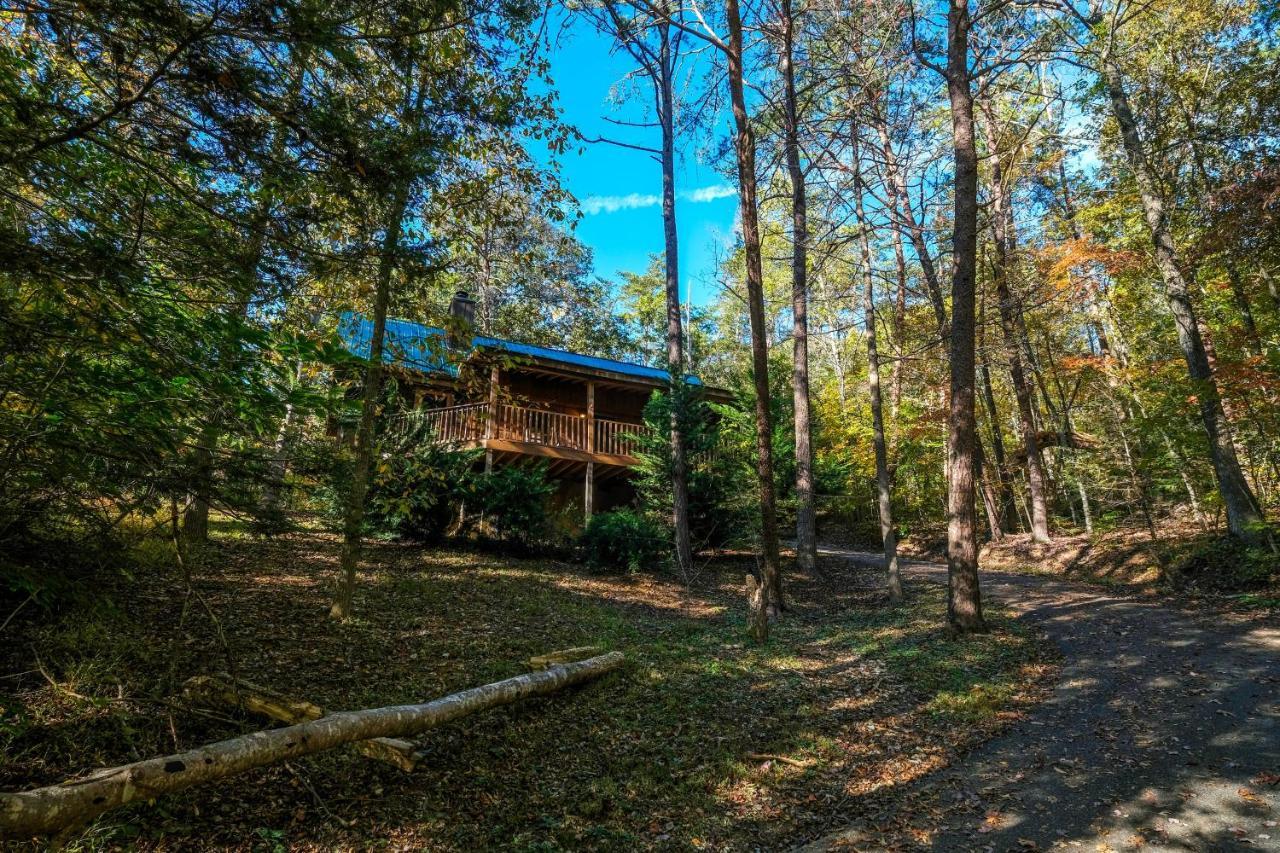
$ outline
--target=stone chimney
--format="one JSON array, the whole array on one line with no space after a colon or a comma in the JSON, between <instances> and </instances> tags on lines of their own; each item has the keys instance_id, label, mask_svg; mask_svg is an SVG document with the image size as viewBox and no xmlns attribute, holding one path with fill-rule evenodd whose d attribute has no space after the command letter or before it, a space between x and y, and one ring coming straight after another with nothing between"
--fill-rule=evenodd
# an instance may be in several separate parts
<instances>
[{"instance_id":1,"label":"stone chimney","mask_svg":"<svg viewBox=\"0 0 1280 853\"><path fill-rule=\"evenodd\" d=\"M449 345L460 348L469 347L471 343L471 337L473 333L476 303L465 290L458 290L454 295L450 304L450 317L448 331Z\"/></svg>"}]
</instances>

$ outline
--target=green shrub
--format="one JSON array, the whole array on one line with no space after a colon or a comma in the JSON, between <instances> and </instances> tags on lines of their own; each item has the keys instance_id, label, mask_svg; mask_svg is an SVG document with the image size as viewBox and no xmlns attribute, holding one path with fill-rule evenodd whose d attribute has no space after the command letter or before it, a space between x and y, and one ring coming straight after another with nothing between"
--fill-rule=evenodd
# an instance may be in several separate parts
<instances>
[{"instance_id":1,"label":"green shrub","mask_svg":"<svg viewBox=\"0 0 1280 853\"><path fill-rule=\"evenodd\" d=\"M670 544L667 530L650 518L634 510L623 509L592 516L580 540L584 558L588 565L600 571L624 571L635 572L655 569L666 561L670 551Z\"/></svg>"},{"instance_id":2,"label":"green shrub","mask_svg":"<svg viewBox=\"0 0 1280 853\"><path fill-rule=\"evenodd\" d=\"M464 532L490 542L525 550L548 541L551 527L548 499L556 487L546 476L545 464L527 468L499 467L488 473L478 470L481 451L455 452L420 435L386 442L379 457L374 460L366 506L365 529L369 535L423 542L436 542ZM315 454L307 471L322 484L313 492L312 503L334 528L340 528L345 506L345 496L350 487L350 453L338 448Z\"/></svg>"},{"instance_id":3,"label":"green shrub","mask_svg":"<svg viewBox=\"0 0 1280 853\"><path fill-rule=\"evenodd\" d=\"M1167 576L1174 586L1192 586L1212 592L1241 592L1265 588L1280 582L1280 559L1266 546L1251 546L1229 536L1204 541L1182 556L1174 560Z\"/></svg>"},{"instance_id":4,"label":"green shrub","mask_svg":"<svg viewBox=\"0 0 1280 853\"><path fill-rule=\"evenodd\" d=\"M472 475L467 502L468 512L482 512L491 535L501 543L527 549L546 540L551 528L548 500L557 487L546 478L546 464L539 464L529 468L509 467L495 468L492 472Z\"/></svg>"},{"instance_id":5,"label":"green shrub","mask_svg":"<svg viewBox=\"0 0 1280 853\"><path fill-rule=\"evenodd\" d=\"M698 386L683 385L664 393L655 391L644 409L644 421L650 430L637 436L637 465L634 479L640 509L653 520L671 512L673 473L668 435L672 406L677 407L686 449L691 541L695 549L720 546L739 540L752 538L758 521L754 490L742 487L743 482L753 482L754 474L730 439L731 422L739 413L727 407L714 407L707 402Z\"/></svg>"},{"instance_id":6,"label":"green shrub","mask_svg":"<svg viewBox=\"0 0 1280 853\"><path fill-rule=\"evenodd\" d=\"M423 442L400 453L389 454L375 461L367 504L366 525L371 533L424 542L436 542L443 539L448 528L458 517L460 503L468 496L468 487L477 458L477 452L462 453L450 451L436 444Z\"/></svg>"}]
</instances>

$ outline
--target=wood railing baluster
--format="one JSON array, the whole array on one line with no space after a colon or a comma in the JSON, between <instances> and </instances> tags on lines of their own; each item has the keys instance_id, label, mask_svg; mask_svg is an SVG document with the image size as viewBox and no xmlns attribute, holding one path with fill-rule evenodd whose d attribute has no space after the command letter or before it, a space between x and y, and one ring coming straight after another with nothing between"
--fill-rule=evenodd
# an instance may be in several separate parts
<instances>
[{"instance_id":1,"label":"wood railing baluster","mask_svg":"<svg viewBox=\"0 0 1280 853\"><path fill-rule=\"evenodd\" d=\"M418 428L433 436L436 441L447 444L479 440L485 438L487 419L492 416L494 422L487 434L496 438L617 456L633 456L638 450L636 435L650 431L646 425L606 419L580 417L576 415L507 404L497 405L491 413L485 404L465 404L456 406L416 411L393 418L391 427L401 429Z\"/></svg>"}]
</instances>

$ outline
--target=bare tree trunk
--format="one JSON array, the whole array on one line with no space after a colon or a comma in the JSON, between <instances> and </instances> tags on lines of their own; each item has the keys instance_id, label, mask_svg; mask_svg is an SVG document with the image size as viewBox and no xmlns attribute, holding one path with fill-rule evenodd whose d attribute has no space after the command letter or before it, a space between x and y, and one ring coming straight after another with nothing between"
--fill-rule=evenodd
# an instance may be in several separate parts
<instances>
[{"instance_id":1,"label":"bare tree trunk","mask_svg":"<svg viewBox=\"0 0 1280 853\"><path fill-rule=\"evenodd\" d=\"M1177 327L1178 336L1209 441L1211 457L1231 534L1246 541L1257 542L1265 519L1241 469L1214 375L1209 363L1186 282L1180 268L1165 203L1161 195L1124 88L1124 81L1114 57L1108 54L1103 60L1103 80L1122 138L1126 154L1141 196L1145 218L1151 235L1156 262L1165 284L1165 295Z\"/></svg>"},{"instance_id":2,"label":"bare tree trunk","mask_svg":"<svg viewBox=\"0 0 1280 853\"><path fill-rule=\"evenodd\" d=\"M726 53L731 103L736 129L734 143L739 181L739 198L746 267L746 285L751 334L753 377L756 400L757 465L761 519L762 580L761 603L766 612L775 613L783 608L772 450L772 419L768 371L768 333L765 321L760 239L759 235L754 137L745 101L743 60L744 56L742 24L738 0L726 0L726 14L729 38Z\"/></svg>"},{"instance_id":3,"label":"bare tree trunk","mask_svg":"<svg viewBox=\"0 0 1280 853\"><path fill-rule=\"evenodd\" d=\"M797 503L796 526L796 558L798 569L808 572L816 567L816 516L814 504L814 490L808 347L807 217L806 178L800 162L798 111L793 57L795 28L791 0L780 0L780 14L782 35L781 70L784 92L784 149L791 188L792 214L793 400L796 465L795 486Z\"/></svg>"},{"instance_id":4,"label":"bare tree trunk","mask_svg":"<svg viewBox=\"0 0 1280 853\"><path fill-rule=\"evenodd\" d=\"M832 330L831 334L822 336L826 340L830 356L832 370L835 374L837 386L837 395L841 412L845 411L847 400L846 373L841 354L840 333L838 327Z\"/></svg>"},{"instance_id":5,"label":"bare tree trunk","mask_svg":"<svg viewBox=\"0 0 1280 853\"><path fill-rule=\"evenodd\" d=\"M1003 521L1000 514L999 500L988 473L989 467L986 463L985 453L983 453L978 461L981 495L988 522L991 540L998 542L1004 538ZM981 441L978 448L981 449Z\"/></svg>"},{"instance_id":6,"label":"bare tree trunk","mask_svg":"<svg viewBox=\"0 0 1280 853\"><path fill-rule=\"evenodd\" d=\"M1002 531L1012 532L1018 527L1016 511L1013 501L1013 483L1007 460L985 347L985 299L983 305L983 319L979 325L980 342L978 347L981 354L979 365L979 374L991 432L992 461L995 468L999 484L997 508L997 515Z\"/></svg>"},{"instance_id":7,"label":"bare tree trunk","mask_svg":"<svg viewBox=\"0 0 1280 853\"><path fill-rule=\"evenodd\" d=\"M1050 542L1048 521L1045 468L1037 437L1038 431L1033 412L1034 392L1024 371L1021 357L1023 328L1017 320L1018 308L1009 285L1009 270L1014 250L1011 234L1011 198L999 153L994 129L989 119L984 124L987 138L992 174L992 220L994 260L992 273L998 300L1002 331L1019 413L1019 421L1028 476L1032 540L1038 543Z\"/></svg>"},{"instance_id":8,"label":"bare tree trunk","mask_svg":"<svg viewBox=\"0 0 1280 853\"><path fill-rule=\"evenodd\" d=\"M1180 478L1188 495L1189 501L1196 519L1203 530L1208 531L1209 527L1208 519L1202 511L1197 492L1188 473L1188 465L1184 455L1178 449L1165 430L1162 427L1159 431L1167 451L1172 457L1178 460L1178 467ZM1141 401L1137 400L1139 410L1144 412L1141 405Z\"/></svg>"},{"instance_id":9,"label":"bare tree trunk","mask_svg":"<svg viewBox=\"0 0 1280 853\"><path fill-rule=\"evenodd\" d=\"M335 598L330 611L331 618L344 619L351 615L357 569L361 553L365 507L374 447L374 425L382 386L384 338L392 277L396 264L405 213L408 205L408 185L403 183L396 190L389 209L379 258L373 312L373 323L368 364L365 371L361 415L356 438L352 475L344 514L343 541L340 556L340 574Z\"/></svg>"},{"instance_id":10,"label":"bare tree trunk","mask_svg":"<svg viewBox=\"0 0 1280 853\"><path fill-rule=\"evenodd\" d=\"M1081 506L1086 533L1093 534L1092 514L1087 491L1083 481L1077 475L1076 482L1078 491L1081 502Z\"/></svg>"},{"instance_id":11,"label":"bare tree trunk","mask_svg":"<svg viewBox=\"0 0 1280 853\"><path fill-rule=\"evenodd\" d=\"M1276 313L1280 316L1280 288L1277 284L1276 278L1268 271L1265 262L1260 262L1258 268L1259 276L1265 281L1269 295Z\"/></svg>"},{"instance_id":12,"label":"bare tree trunk","mask_svg":"<svg viewBox=\"0 0 1280 853\"><path fill-rule=\"evenodd\" d=\"M622 653L614 652L455 693L428 703L336 713L296 725L256 732L177 754L99 771L82 780L16 793L0 793L0 835L17 838L51 834L83 824L106 811L140 800L147 800L286 760L332 749L343 744L385 737L408 737L467 715L590 680L618 668L625 661Z\"/></svg>"},{"instance_id":13,"label":"bare tree trunk","mask_svg":"<svg viewBox=\"0 0 1280 853\"><path fill-rule=\"evenodd\" d=\"M294 407L291 401L286 403L285 410L272 447L271 466L271 476L264 489L263 508L268 515L274 515L280 512L280 501L286 475L288 470L289 440L294 412ZM292 387L296 388L301 381L302 363L300 359L295 365Z\"/></svg>"},{"instance_id":14,"label":"bare tree trunk","mask_svg":"<svg viewBox=\"0 0 1280 853\"><path fill-rule=\"evenodd\" d=\"M185 543L192 546L207 543L208 537L215 449L221 432L220 416L214 413L201 429L197 445L193 453L192 482L191 499L183 513L182 534Z\"/></svg>"},{"instance_id":15,"label":"bare tree trunk","mask_svg":"<svg viewBox=\"0 0 1280 853\"><path fill-rule=\"evenodd\" d=\"M660 23L659 28L658 78L653 81L657 85L661 110L660 121L662 133L661 163L662 173L662 204L665 257L665 294L667 318L667 356L673 389L673 393L670 426L670 449L672 461L673 515L674 541L677 565L682 577L689 577L693 568L686 447L681 429L682 410L686 401L684 396L686 366L683 348L683 330L679 286L678 243L676 216L675 167L674 151L675 131L674 120L675 56L672 49L670 23Z\"/></svg>"},{"instance_id":16,"label":"bare tree trunk","mask_svg":"<svg viewBox=\"0 0 1280 853\"><path fill-rule=\"evenodd\" d=\"M948 472L948 557L949 577L947 622L950 630L961 635L987 631L981 608L975 504L976 444L975 387L975 292L976 288L978 159L974 130L974 112L970 78L968 41L970 22L967 0L951 0L948 16L948 58L946 74L952 124L954 156L954 192L952 310L950 329L950 398Z\"/></svg>"},{"instance_id":17,"label":"bare tree trunk","mask_svg":"<svg viewBox=\"0 0 1280 853\"><path fill-rule=\"evenodd\" d=\"M893 340L895 355L891 371L890 411L896 434L902 394L903 364L902 356L905 349L905 331L907 276L901 228L894 226L893 236L896 270L896 288L893 318Z\"/></svg>"},{"instance_id":18,"label":"bare tree trunk","mask_svg":"<svg viewBox=\"0 0 1280 853\"><path fill-rule=\"evenodd\" d=\"M1098 298L1102 290L1101 281L1101 273L1095 268L1088 273L1092 284L1088 309L1090 321L1102 355L1105 357L1111 354L1111 346L1104 326L1102 309L1098 304ZM1076 210L1065 168L1065 158L1060 158L1057 166L1058 184L1062 201L1063 215L1074 240L1083 242L1085 235L1076 216Z\"/></svg>"},{"instance_id":19,"label":"bare tree trunk","mask_svg":"<svg viewBox=\"0 0 1280 853\"><path fill-rule=\"evenodd\" d=\"M872 261L869 232L870 226L865 214L863 197L864 193L857 129L852 132L852 155L855 181L854 196L859 229L859 240L863 270L863 306L868 365L868 383L872 417L879 519L889 598L894 605L903 600L903 586L898 560L896 534L893 522L889 473L880 381L875 312Z\"/></svg>"},{"instance_id":20,"label":"bare tree trunk","mask_svg":"<svg viewBox=\"0 0 1280 853\"><path fill-rule=\"evenodd\" d=\"M1141 476L1133 458L1132 450L1124 426L1127 416L1121 422L1118 432L1130 480L1130 488L1134 491L1144 518L1151 539L1155 541L1157 537L1153 515L1147 493L1145 478Z\"/></svg>"},{"instance_id":21,"label":"bare tree trunk","mask_svg":"<svg viewBox=\"0 0 1280 853\"><path fill-rule=\"evenodd\" d=\"M887 125L880 115L872 115L872 122L878 132L883 150L885 166L885 177L889 198L890 211L899 227L905 230L920 263L931 304L944 346L947 338L947 321L945 303L940 281L921 226L915 218L914 210L906 193L905 183L901 173Z\"/></svg>"}]
</instances>

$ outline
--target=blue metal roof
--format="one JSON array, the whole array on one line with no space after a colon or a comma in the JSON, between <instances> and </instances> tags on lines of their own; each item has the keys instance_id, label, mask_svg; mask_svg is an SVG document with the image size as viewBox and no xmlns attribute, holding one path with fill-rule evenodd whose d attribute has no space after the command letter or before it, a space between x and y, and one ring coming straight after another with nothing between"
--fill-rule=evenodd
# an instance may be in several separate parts
<instances>
[{"instance_id":1,"label":"blue metal roof","mask_svg":"<svg viewBox=\"0 0 1280 853\"><path fill-rule=\"evenodd\" d=\"M387 318L384 342L383 362L421 371L456 374L456 367L449 364L445 354L447 344L444 330L404 320ZM489 349L566 365L613 372L666 383L669 379L668 371L637 364L483 336L475 336L472 341L472 349ZM367 359L371 350L373 322L359 314L345 312L339 321L339 334L345 346L354 354ZM702 384L696 377L691 376L686 380L692 384Z\"/></svg>"}]
</instances>

